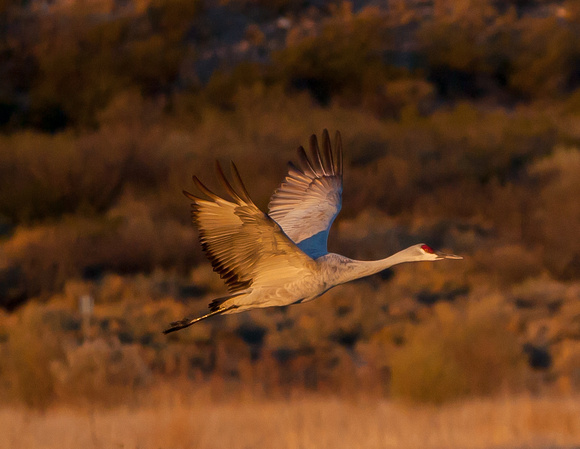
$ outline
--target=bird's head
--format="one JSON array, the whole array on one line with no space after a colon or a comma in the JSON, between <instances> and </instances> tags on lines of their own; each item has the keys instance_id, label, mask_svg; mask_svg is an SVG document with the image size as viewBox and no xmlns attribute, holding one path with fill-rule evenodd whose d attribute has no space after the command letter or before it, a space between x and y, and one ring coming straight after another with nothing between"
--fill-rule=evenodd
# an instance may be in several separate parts
<instances>
[{"instance_id":1,"label":"bird's head","mask_svg":"<svg viewBox=\"0 0 580 449\"><path fill-rule=\"evenodd\" d=\"M424 243L420 243L409 248L409 255L413 257L416 260L420 260L431 261L447 259L463 259L463 257L451 254L436 251L432 248Z\"/></svg>"}]
</instances>

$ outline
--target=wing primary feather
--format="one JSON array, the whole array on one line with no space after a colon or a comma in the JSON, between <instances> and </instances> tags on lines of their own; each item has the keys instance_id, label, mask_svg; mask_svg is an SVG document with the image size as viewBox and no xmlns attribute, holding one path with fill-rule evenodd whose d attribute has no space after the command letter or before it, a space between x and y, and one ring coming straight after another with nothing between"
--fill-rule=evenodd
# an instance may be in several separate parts
<instances>
[{"instance_id":1,"label":"wing primary feather","mask_svg":"<svg viewBox=\"0 0 580 449\"><path fill-rule=\"evenodd\" d=\"M324 162L329 165L327 170L328 174L334 174L334 164L331 145L329 134L327 129L324 129L323 134Z\"/></svg>"},{"instance_id":2,"label":"wing primary feather","mask_svg":"<svg viewBox=\"0 0 580 449\"><path fill-rule=\"evenodd\" d=\"M298 174L298 176L303 177L305 176L303 170L298 167L291 161L290 160L287 164L287 168L289 172L289 175L297 176L295 175ZM294 172L296 173L291 173Z\"/></svg>"},{"instance_id":3,"label":"wing primary feather","mask_svg":"<svg viewBox=\"0 0 580 449\"><path fill-rule=\"evenodd\" d=\"M216 201L220 200L221 198L206 187L197 177L198 176L193 176L193 180L197 188L201 191L206 195Z\"/></svg>"},{"instance_id":4,"label":"wing primary feather","mask_svg":"<svg viewBox=\"0 0 580 449\"><path fill-rule=\"evenodd\" d=\"M302 276L303 271L309 267L313 260L299 249L275 221L258 209L251 200L236 166L232 164L230 173L227 178L219 162L216 166L218 176L231 198L218 196L206 187L197 177L193 177L194 183L201 193L192 194L184 190L184 194L192 201L191 209L193 220L197 227L199 240L202 249L211 263L213 268L225 282L230 292L234 293L249 289L256 281L256 285L270 285L271 277L262 273L283 272L290 277L288 271L297 273L297 277ZM308 181L310 177L297 169L293 179L303 179L302 183ZM290 196L293 201L297 197L293 191ZM293 203L289 203L289 207L293 207Z\"/></svg>"},{"instance_id":5,"label":"wing primary feather","mask_svg":"<svg viewBox=\"0 0 580 449\"><path fill-rule=\"evenodd\" d=\"M320 151L317 138L315 134L312 134L310 138L310 149L313 159L313 163L317 165L317 170L322 172L325 176L327 174L324 168L324 165L321 158Z\"/></svg>"},{"instance_id":6,"label":"wing primary feather","mask_svg":"<svg viewBox=\"0 0 580 449\"><path fill-rule=\"evenodd\" d=\"M182 190L182 193L188 198L196 202L201 200L201 198L199 198L189 192L185 190Z\"/></svg>"},{"instance_id":7,"label":"wing primary feather","mask_svg":"<svg viewBox=\"0 0 580 449\"><path fill-rule=\"evenodd\" d=\"M336 131L335 138L335 149L337 157L337 173L342 179L343 171L343 159L342 142L341 135L339 131Z\"/></svg>"},{"instance_id":8,"label":"wing primary feather","mask_svg":"<svg viewBox=\"0 0 580 449\"><path fill-rule=\"evenodd\" d=\"M243 202L242 198L241 198L231 185L227 179L225 175L219 162L219 161L216 160L216 169L219 177L222 183L232 198L239 204Z\"/></svg>"},{"instance_id":9,"label":"wing primary feather","mask_svg":"<svg viewBox=\"0 0 580 449\"><path fill-rule=\"evenodd\" d=\"M252 203L252 201L248 192L242 180L238 170L236 166L232 160L231 163L231 170L234 176L234 182L236 186L240 192L243 200L247 203Z\"/></svg>"},{"instance_id":10,"label":"wing primary feather","mask_svg":"<svg viewBox=\"0 0 580 449\"><path fill-rule=\"evenodd\" d=\"M303 171L309 171L310 176L311 175L315 175L315 171L309 159L303 146L299 146L298 150L298 154L302 168Z\"/></svg>"}]
</instances>

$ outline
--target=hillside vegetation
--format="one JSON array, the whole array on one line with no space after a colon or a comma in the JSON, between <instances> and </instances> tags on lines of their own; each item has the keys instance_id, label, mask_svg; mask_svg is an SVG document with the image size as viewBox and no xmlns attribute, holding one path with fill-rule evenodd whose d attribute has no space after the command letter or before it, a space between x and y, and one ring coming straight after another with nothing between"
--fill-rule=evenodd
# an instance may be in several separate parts
<instances>
[{"instance_id":1,"label":"hillside vegetation","mask_svg":"<svg viewBox=\"0 0 580 449\"><path fill-rule=\"evenodd\" d=\"M389 2L389 7L362 6L355 10L350 3L174 0L55 4L45 7L10 0L0 3L0 357L0 400L41 408L57 403L114 405L134 401L156 384L183 382L210 389L213 400L229 397L286 398L303 391L345 396L361 394L418 402L439 403L464 397L518 393L569 394L580 390L580 194L580 10L574 1L481 1ZM183 189L192 189L192 173L217 188L213 160L235 160L256 204L265 211L269 196L284 177L286 160L295 159L295 149L325 128L342 131L345 162L343 209L331 231L330 250L358 259L381 258L418 241L465 256L464 261L406 265L332 291L310 304L211 319L170 337L160 333L169 321L206 312L207 302L226 291L199 249ZM94 314L82 317L78 300L87 294L95 299Z\"/></svg>"}]
</instances>

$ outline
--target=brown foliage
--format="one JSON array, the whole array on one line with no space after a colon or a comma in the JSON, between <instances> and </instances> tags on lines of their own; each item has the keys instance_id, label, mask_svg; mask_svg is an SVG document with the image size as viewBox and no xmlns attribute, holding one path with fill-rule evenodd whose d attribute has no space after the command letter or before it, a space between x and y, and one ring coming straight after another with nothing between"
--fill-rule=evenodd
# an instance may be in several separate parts
<instances>
[{"instance_id":1,"label":"brown foliage","mask_svg":"<svg viewBox=\"0 0 580 449\"><path fill-rule=\"evenodd\" d=\"M432 402L437 403L467 395L482 395L497 394L503 389L517 389L523 367L523 356L515 335L509 329L509 310L502 310L502 304L496 300L486 301L469 306L463 313L455 314L446 303L437 306L435 322L424 323L412 333L408 342L394 356L392 362L392 393L397 397L420 402Z\"/></svg>"},{"instance_id":2,"label":"brown foliage","mask_svg":"<svg viewBox=\"0 0 580 449\"><path fill-rule=\"evenodd\" d=\"M0 298L9 306L37 295L45 301L0 317L0 354L11 362L0 367L0 394L42 409L53 401L101 401L109 404L132 397L152 376L191 379L195 386L206 383L216 398L232 395L287 397L306 391L392 395L412 400L442 402L465 394L492 395L506 389L574 391L577 387L577 284L580 249L573 238L579 223L578 195L579 94L560 98L578 86L578 25L571 3L553 17L531 17L519 7L493 2L438 2L432 15L402 8L394 18L383 9L367 7L355 12L349 4L302 14L297 2L277 1L273 11L292 10L273 59L247 62L215 72L204 87L193 72L194 44L203 47L204 28L190 35L191 24L203 13L198 2L178 0L142 4L135 10L96 16L80 9L61 15L12 15L18 25L30 20L30 27L9 26L0 46L1 69L0 120L11 133L0 136ZM379 258L420 240L467 256L461 264L402 266L359 283L338 288L311 304L214 319L168 339L159 333L165 324L186 314L183 299L190 300L193 314L203 313L210 298L223 293L221 282L202 261L189 220L188 201L180 195L194 173L214 188L213 159L235 159L256 203L265 210L269 196L285 174L284 164L308 135L325 128L342 130L346 161L344 207L331 235L331 250L362 259ZM87 343L81 344L77 300L86 293L94 296L97 304ZM270 52L270 30L256 15L246 45ZM522 370L523 347L537 349L549 363ZM251 0L221 4L244 14ZM0 7L0 27L7 17Z\"/></svg>"},{"instance_id":3,"label":"brown foliage","mask_svg":"<svg viewBox=\"0 0 580 449\"><path fill-rule=\"evenodd\" d=\"M323 103L327 103L336 94L349 104L360 104L360 92L372 95L386 82L389 69L382 61L380 53L385 47L387 33L381 11L370 8L366 9L357 14L353 13L349 4L343 3L336 13L323 28L319 34L310 35L289 44L287 48L273 55L276 70L288 86L305 87L309 89L314 97Z\"/></svg>"},{"instance_id":4,"label":"brown foliage","mask_svg":"<svg viewBox=\"0 0 580 449\"><path fill-rule=\"evenodd\" d=\"M536 226L537 238L544 248L544 259L547 266L560 276L567 278L577 278L580 274L580 245L577 239L571 238L580 224L580 208L575 200L580 194L580 182L577 175L580 168L580 151L576 148L558 148L554 154L534 164L530 170L531 174L539 178L544 187L537 199L538 203L533 215Z\"/></svg>"}]
</instances>

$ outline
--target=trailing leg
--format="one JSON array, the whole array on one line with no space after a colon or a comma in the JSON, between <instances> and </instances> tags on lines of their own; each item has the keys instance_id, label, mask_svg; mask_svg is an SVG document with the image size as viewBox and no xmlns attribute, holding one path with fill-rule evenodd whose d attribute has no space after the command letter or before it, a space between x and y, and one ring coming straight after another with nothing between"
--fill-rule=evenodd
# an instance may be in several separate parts
<instances>
[{"instance_id":1,"label":"trailing leg","mask_svg":"<svg viewBox=\"0 0 580 449\"><path fill-rule=\"evenodd\" d=\"M235 307L236 306L231 306L231 307L220 309L215 310L203 316L191 319L192 318L185 318L181 320L177 321L171 323L169 328L166 329L162 332L165 334L180 330L212 316L221 314Z\"/></svg>"}]
</instances>

